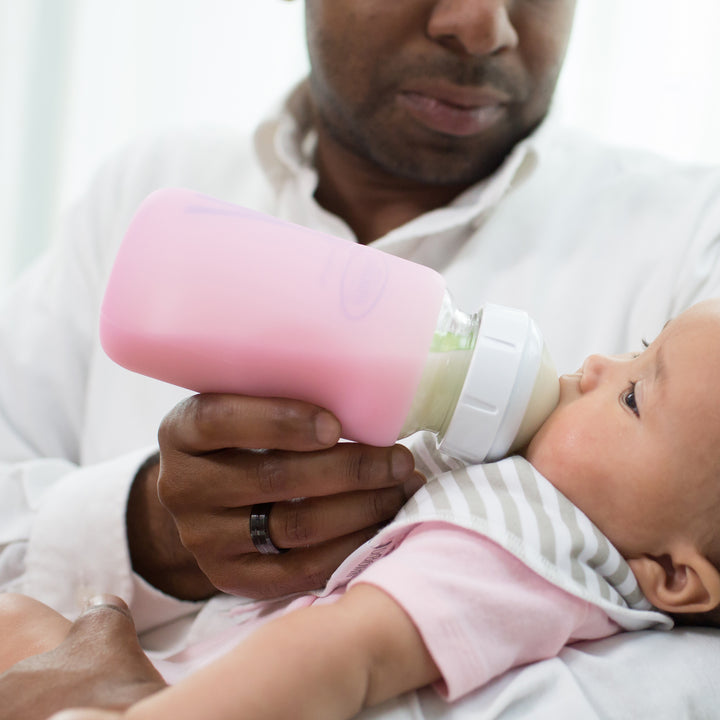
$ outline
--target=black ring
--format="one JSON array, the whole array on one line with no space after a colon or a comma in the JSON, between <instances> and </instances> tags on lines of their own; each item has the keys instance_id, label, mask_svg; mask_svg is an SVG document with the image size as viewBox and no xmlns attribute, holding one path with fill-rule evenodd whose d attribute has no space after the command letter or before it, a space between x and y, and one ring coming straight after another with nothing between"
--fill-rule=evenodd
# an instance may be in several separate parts
<instances>
[{"instance_id":1,"label":"black ring","mask_svg":"<svg viewBox=\"0 0 720 720\"><path fill-rule=\"evenodd\" d=\"M270 537L269 532L269 515L274 503L260 503L252 506L249 521L250 537L255 547L260 554L280 554L288 551L286 549L281 549L275 546Z\"/></svg>"}]
</instances>

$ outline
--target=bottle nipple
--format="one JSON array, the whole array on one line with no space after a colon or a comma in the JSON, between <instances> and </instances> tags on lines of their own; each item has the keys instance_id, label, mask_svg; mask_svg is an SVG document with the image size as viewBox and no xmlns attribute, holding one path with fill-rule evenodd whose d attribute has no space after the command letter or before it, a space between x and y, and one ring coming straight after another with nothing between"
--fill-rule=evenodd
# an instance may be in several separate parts
<instances>
[{"instance_id":1,"label":"bottle nipple","mask_svg":"<svg viewBox=\"0 0 720 720\"><path fill-rule=\"evenodd\" d=\"M439 447L441 451L463 460L476 463L496 460L524 447L556 406L559 395L559 380L551 358L536 323L523 311L496 305L487 305L483 308L477 339L465 380L457 404Z\"/></svg>"},{"instance_id":2,"label":"bottle nipple","mask_svg":"<svg viewBox=\"0 0 720 720\"><path fill-rule=\"evenodd\" d=\"M507 453L512 454L524 448L557 405L559 397L559 382L556 368L545 343L543 343L541 361L527 406L516 435Z\"/></svg>"}]
</instances>

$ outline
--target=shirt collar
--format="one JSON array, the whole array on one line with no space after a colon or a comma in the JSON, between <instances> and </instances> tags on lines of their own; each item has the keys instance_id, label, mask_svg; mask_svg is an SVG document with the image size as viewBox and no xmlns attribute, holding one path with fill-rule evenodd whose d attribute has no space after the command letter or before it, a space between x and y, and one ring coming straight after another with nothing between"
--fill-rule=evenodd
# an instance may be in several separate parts
<instances>
[{"instance_id":1,"label":"shirt collar","mask_svg":"<svg viewBox=\"0 0 720 720\"><path fill-rule=\"evenodd\" d=\"M312 122L309 82L306 78L294 88L276 112L259 126L255 134L255 148L262 168L278 194L288 193L288 184L293 185L293 191L305 196L305 200L314 202L313 196L317 187L318 177L314 162L317 135ZM543 141L551 121L546 119L526 138L516 145L501 165L493 174L464 191L448 205L429 212L390 232L384 239L398 239L441 231L476 221L499 202L509 190L523 183L534 171L541 158Z\"/></svg>"},{"instance_id":2,"label":"shirt collar","mask_svg":"<svg viewBox=\"0 0 720 720\"><path fill-rule=\"evenodd\" d=\"M317 175L313 161L317 138L313 124L308 80L304 79L295 87L277 110L257 127L254 139L256 151L262 167L275 188L278 192L282 183L308 171L312 173L317 185Z\"/></svg>"}]
</instances>

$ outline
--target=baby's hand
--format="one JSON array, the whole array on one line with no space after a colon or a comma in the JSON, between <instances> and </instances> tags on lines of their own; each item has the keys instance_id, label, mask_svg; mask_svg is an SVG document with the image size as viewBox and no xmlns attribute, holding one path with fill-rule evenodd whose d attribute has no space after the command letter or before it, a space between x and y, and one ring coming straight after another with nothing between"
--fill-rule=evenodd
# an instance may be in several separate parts
<instances>
[{"instance_id":1,"label":"baby's hand","mask_svg":"<svg viewBox=\"0 0 720 720\"><path fill-rule=\"evenodd\" d=\"M0 717L4 720L44 720L59 716L67 720L68 714L59 710L69 707L85 708L68 716L100 720L118 720L117 711L130 707L144 698L165 688L166 684L140 647L135 627L126 604L119 597L101 596L94 599L82 615L74 622L62 643L50 651L29 657L14 665L0 676ZM112 708L113 712L87 709L92 708Z\"/></svg>"}]
</instances>

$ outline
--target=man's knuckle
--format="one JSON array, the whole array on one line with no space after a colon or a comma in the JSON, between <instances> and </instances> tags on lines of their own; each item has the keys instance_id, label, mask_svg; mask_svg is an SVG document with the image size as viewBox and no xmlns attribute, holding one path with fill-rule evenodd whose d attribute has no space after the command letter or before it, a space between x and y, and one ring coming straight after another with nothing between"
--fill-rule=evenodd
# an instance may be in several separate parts
<instances>
[{"instance_id":1,"label":"man's knuckle","mask_svg":"<svg viewBox=\"0 0 720 720\"><path fill-rule=\"evenodd\" d=\"M196 524L183 522L185 523L178 523L177 528L180 541L185 548L197 556L212 556L212 553L207 552L209 540L208 534L200 531Z\"/></svg>"},{"instance_id":2,"label":"man's knuckle","mask_svg":"<svg viewBox=\"0 0 720 720\"><path fill-rule=\"evenodd\" d=\"M225 566L214 566L202 567L203 571L217 589L222 592L228 594L237 594L241 591L242 585L241 581L238 577L236 572L229 572Z\"/></svg>"},{"instance_id":3,"label":"man's knuckle","mask_svg":"<svg viewBox=\"0 0 720 720\"><path fill-rule=\"evenodd\" d=\"M364 489L368 489L380 486L386 482L388 475L387 470L388 466L387 462L383 462L381 458L375 453L366 448L359 447L354 455L351 467L359 488Z\"/></svg>"},{"instance_id":4,"label":"man's knuckle","mask_svg":"<svg viewBox=\"0 0 720 720\"><path fill-rule=\"evenodd\" d=\"M274 403L270 407L271 419L274 423L283 425L285 429L290 429L308 421L308 410L306 405L298 401L288 400Z\"/></svg>"},{"instance_id":5,"label":"man's knuckle","mask_svg":"<svg viewBox=\"0 0 720 720\"><path fill-rule=\"evenodd\" d=\"M368 521L371 523L384 520L393 515L397 510L399 506L394 501L393 494L381 491L378 491L369 493L367 501L369 506Z\"/></svg>"},{"instance_id":6,"label":"man's knuckle","mask_svg":"<svg viewBox=\"0 0 720 720\"><path fill-rule=\"evenodd\" d=\"M288 505L283 514L282 521L283 542L291 546L309 545L315 533L315 520L314 513L306 508L302 504L296 503Z\"/></svg>"},{"instance_id":7,"label":"man's knuckle","mask_svg":"<svg viewBox=\"0 0 720 720\"><path fill-rule=\"evenodd\" d=\"M161 449L170 449L174 448L179 438L185 434L184 428L192 427L196 433L200 428L206 426L211 415L216 412L215 406L217 405L212 396L192 395L181 401L164 416L158 428L158 441Z\"/></svg>"},{"instance_id":8,"label":"man's knuckle","mask_svg":"<svg viewBox=\"0 0 720 720\"><path fill-rule=\"evenodd\" d=\"M162 419L158 428L158 444L161 449L168 448L172 445L172 440L175 435L175 427L174 429L175 420L172 412L169 413Z\"/></svg>"},{"instance_id":9,"label":"man's knuckle","mask_svg":"<svg viewBox=\"0 0 720 720\"><path fill-rule=\"evenodd\" d=\"M270 497L283 497L285 492L288 490L290 482L290 476L286 462L276 455L271 453L265 453L256 455L256 460L257 464L256 469L257 485L260 492L264 495Z\"/></svg>"},{"instance_id":10,"label":"man's knuckle","mask_svg":"<svg viewBox=\"0 0 720 720\"><path fill-rule=\"evenodd\" d=\"M218 396L205 394L199 394L186 399L185 406L187 415L195 432L200 439L213 436L219 424L226 420L230 411L226 403L221 402Z\"/></svg>"},{"instance_id":11,"label":"man's knuckle","mask_svg":"<svg viewBox=\"0 0 720 720\"><path fill-rule=\"evenodd\" d=\"M239 556L232 562L228 562L216 568L211 579L216 588L226 593L243 596L254 599L265 599L288 594L297 590L292 582L293 575L285 572L274 562L275 558L259 557L255 554Z\"/></svg>"},{"instance_id":12,"label":"man's knuckle","mask_svg":"<svg viewBox=\"0 0 720 720\"><path fill-rule=\"evenodd\" d=\"M181 474L169 472L165 470L161 470L157 482L156 488L159 501L166 509L178 509L182 507L184 499L187 494L187 485L183 480Z\"/></svg>"},{"instance_id":13,"label":"man's knuckle","mask_svg":"<svg viewBox=\"0 0 720 720\"><path fill-rule=\"evenodd\" d=\"M364 487L364 480L366 476L366 466L367 462L365 454L360 448L350 448L344 460L345 472L346 476L352 481L352 485L359 488Z\"/></svg>"},{"instance_id":14,"label":"man's knuckle","mask_svg":"<svg viewBox=\"0 0 720 720\"><path fill-rule=\"evenodd\" d=\"M306 590L316 589L324 586L331 574L332 570L328 568L326 563L316 556L304 558L301 565L300 570L304 585Z\"/></svg>"}]
</instances>

